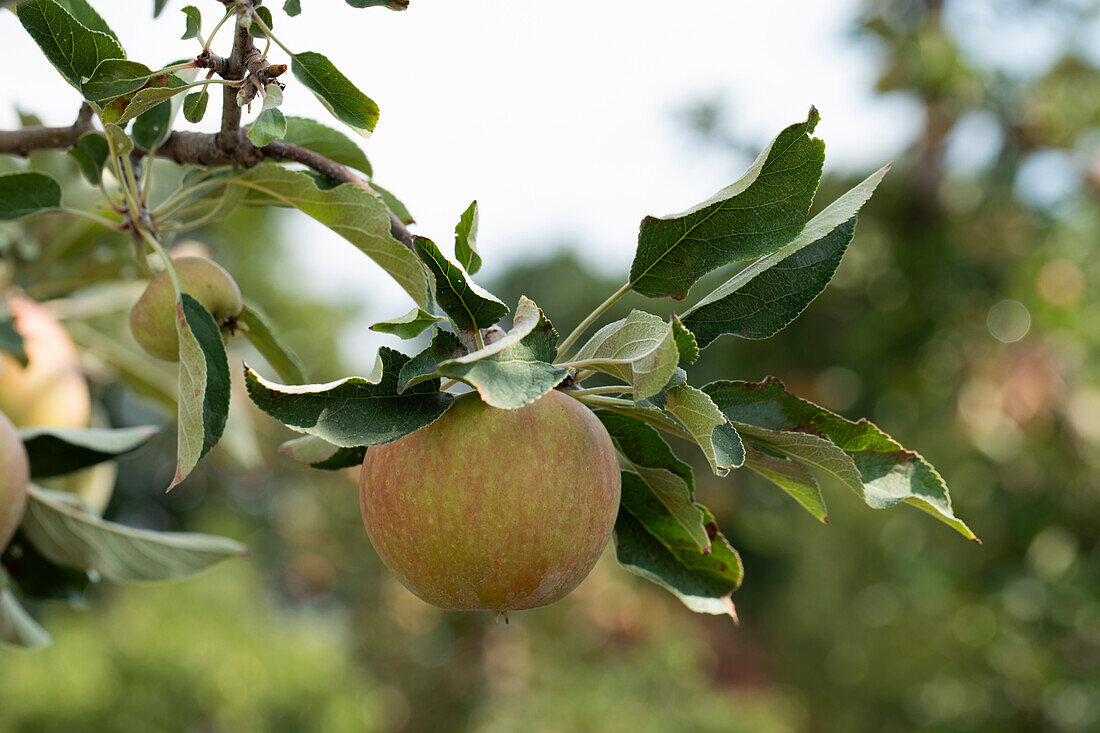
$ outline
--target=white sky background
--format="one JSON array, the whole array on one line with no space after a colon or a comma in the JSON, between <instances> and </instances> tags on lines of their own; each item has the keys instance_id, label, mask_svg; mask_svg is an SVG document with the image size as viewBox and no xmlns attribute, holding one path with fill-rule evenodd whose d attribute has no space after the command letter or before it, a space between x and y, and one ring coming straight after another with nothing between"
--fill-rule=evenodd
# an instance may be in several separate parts
<instances>
[{"instance_id":1,"label":"white sky background","mask_svg":"<svg viewBox=\"0 0 1100 733\"><path fill-rule=\"evenodd\" d=\"M905 99L874 96L875 48L851 33L859 1L754 3L727 0L593 0L583 3L537 3L518 0L414 0L408 12L350 8L341 0L305 1L299 18L288 19L274 1L275 32L291 49L320 51L381 106L381 119L373 136L363 142L379 182L402 198L419 221L416 230L450 250L455 222L472 199L480 201L479 248L485 261L483 282L516 261L566 241L578 242L584 258L603 271L627 272L640 220L645 214L665 214L686 209L739 177L728 157L696 145L677 112L702 99L725 99L736 138L764 145L783 126L803 119L812 102L824 117L816 132L827 141L827 168L869 172L905 146L921 122ZM413 304L395 284L351 245L301 214L290 214L288 241L302 252L302 270L287 273L287 283L308 279L319 293L352 294L369 310L348 354L358 368L369 368L377 345L397 341L366 330L370 322L406 312ZM16 107L38 114L49 124L70 124L80 100L48 64L10 12L0 12L0 35L7 58L22 58L18 71L8 70L0 87L0 126L13 127ZM151 18L151 0L93 0L93 4L118 34L130 57L153 66L197 53L197 42L177 40L183 29L182 5L194 4L202 10L204 32L214 27L220 6L210 0L170 1L158 21ZM288 74L283 112L315 119L350 133ZM214 95L202 128L216 129L219 96ZM275 48L272 61L286 60ZM229 39L228 23L218 40Z\"/></svg>"}]
</instances>

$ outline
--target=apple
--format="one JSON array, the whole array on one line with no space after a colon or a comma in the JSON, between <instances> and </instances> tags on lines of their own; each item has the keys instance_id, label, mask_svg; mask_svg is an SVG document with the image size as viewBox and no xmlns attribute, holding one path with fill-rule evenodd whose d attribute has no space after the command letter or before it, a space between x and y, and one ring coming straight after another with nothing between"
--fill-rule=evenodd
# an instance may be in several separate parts
<instances>
[{"instance_id":1,"label":"apple","mask_svg":"<svg viewBox=\"0 0 1100 733\"><path fill-rule=\"evenodd\" d=\"M17 426L45 426L69 428L86 428L90 418L90 396L88 386L81 370L80 358L76 347L65 329L56 318L40 305L26 298L13 296L6 302L16 330L23 337L23 347L29 359L25 368L10 355L0 351L0 410Z\"/></svg>"},{"instance_id":2,"label":"apple","mask_svg":"<svg viewBox=\"0 0 1100 733\"><path fill-rule=\"evenodd\" d=\"M164 270L155 276L131 310L130 326L133 336L146 352L155 357L170 361L178 360L179 343L176 328L176 294L169 273ZM202 257L180 257L173 259L173 265L180 282L181 290L195 298L212 315L224 334L230 335L243 308L241 292L230 274L213 261Z\"/></svg>"},{"instance_id":3,"label":"apple","mask_svg":"<svg viewBox=\"0 0 1100 733\"><path fill-rule=\"evenodd\" d=\"M29 469L27 456L22 442L15 427L7 416L0 412L0 552L4 549L10 541L22 519L27 497L27 487L29 480Z\"/></svg>"},{"instance_id":4,"label":"apple","mask_svg":"<svg viewBox=\"0 0 1100 733\"><path fill-rule=\"evenodd\" d=\"M609 541L620 502L621 478L615 448L603 424L581 403L555 389L533 403L515 411L491 408L474 393L461 396L438 421L395 442L367 449L360 480L361 508L369 539L386 565L408 589L427 602L444 609L509 611L551 604L571 592L589 573Z\"/></svg>"}]
</instances>

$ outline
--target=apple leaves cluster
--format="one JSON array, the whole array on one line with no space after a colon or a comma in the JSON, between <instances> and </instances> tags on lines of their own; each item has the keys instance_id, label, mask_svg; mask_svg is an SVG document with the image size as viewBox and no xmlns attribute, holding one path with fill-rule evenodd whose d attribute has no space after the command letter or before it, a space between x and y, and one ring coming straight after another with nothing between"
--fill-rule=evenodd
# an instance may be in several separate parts
<instances>
[{"instance_id":1,"label":"apple leaves cluster","mask_svg":"<svg viewBox=\"0 0 1100 733\"><path fill-rule=\"evenodd\" d=\"M522 297L507 327L508 306L472 280L481 268L476 201L457 218L452 257L431 239L396 228L414 222L404 204L374 181L372 166L358 145L342 133L312 120L282 115L283 84L269 80L266 87L239 86L238 105L264 97L246 136L258 151L289 143L364 175L333 179L332 167L289 168L278 155L243 166L200 166L185 170L182 188L153 210L155 222L172 232L222 219L241 205L295 208L340 235L394 278L411 300L412 310L371 326L376 331L422 342L408 354L382 347L373 375L309 385L302 363L284 346L254 304L240 316L244 332L283 382L274 382L245 366L247 392L258 408L303 436L283 443L283 453L313 467L331 470L359 465L368 449L398 439L439 419L455 400L450 387L461 382L496 409L518 409L559 388L594 409L619 450L623 469L622 501L614 536L620 564L670 591L694 611L734 615L731 595L742 581L742 563L708 509L696 500L692 468L675 453L667 437L695 448L716 477L744 467L778 486L821 522L828 518L816 471L835 477L875 509L906 503L928 512L972 540L975 536L953 513L945 483L927 462L866 421L852 422L789 394L778 380L691 385L688 368L720 336L767 339L795 319L829 284L854 236L857 214L889 169L885 166L810 218L825 160L824 143L814 136L818 112L782 130L738 180L684 213L643 218L634 259L624 285L564 340L538 305ZM31 0L17 6L18 18L49 60L93 109L103 129L86 134L70 151L89 181L99 185L106 163L136 151L153 153L170 138L178 110L189 123L201 121L208 107L209 85L188 75L209 56L157 70L127 59L117 38L84 0ZM217 442L224 428L229 401L229 367L216 322L186 293L178 294L177 329L180 341L178 484ZM248 0L238 0L228 8L240 27L283 48L295 81L316 96L338 122L365 136L375 129L380 109L321 53L289 51L273 34L274 14ZM0 221L61 208L62 191L55 181L39 173L0 175ZM581 344L588 329L626 293L683 301L704 275L730 269L721 285L668 319L638 309L604 326ZM67 516L79 510L39 491L32 527L44 508ZM105 575L118 569L90 551L65 556ZM203 39L202 13L184 7L184 39ZM353 7L407 8L406 0L346 0ZM53 561L63 553L31 528L43 556ZM282 10L291 18L302 12L298 0L287 0Z\"/></svg>"},{"instance_id":2,"label":"apple leaves cluster","mask_svg":"<svg viewBox=\"0 0 1100 733\"><path fill-rule=\"evenodd\" d=\"M102 519L95 510L73 493L48 489L33 482L43 482L110 461L144 446L157 431L154 427L143 426L123 429L30 427L18 431L28 458L31 479L26 510L14 539L0 555L0 642L20 646L39 646L49 643L50 636L24 607L24 601L66 600L79 602L89 584L103 579L118 583L148 582L186 577L223 560L248 554L244 546L227 538L193 533L161 532L138 529Z\"/></svg>"}]
</instances>

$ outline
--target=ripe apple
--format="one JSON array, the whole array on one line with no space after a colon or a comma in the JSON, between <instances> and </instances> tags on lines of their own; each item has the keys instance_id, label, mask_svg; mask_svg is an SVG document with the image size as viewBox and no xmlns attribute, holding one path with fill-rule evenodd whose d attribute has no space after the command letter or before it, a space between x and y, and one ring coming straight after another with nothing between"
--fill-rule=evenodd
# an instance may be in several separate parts
<instances>
[{"instance_id":1,"label":"ripe apple","mask_svg":"<svg viewBox=\"0 0 1100 733\"><path fill-rule=\"evenodd\" d=\"M27 455L15 427L5 414L0 411L0 552L4 549L10 541L22 519L27 497L27 487L29 480L29 469Z\"/></svg>"},{"instance_id":2,"label":"ripe apple","mask_svg":"<svg viewBox=\"0 0 1100 733\"><path fill-rule=\"evenodd\" d=\"M621 480L616 451L603 424L579 402L556 390L518 410L493 409L474 393L461 396L438 421L395 442L367 449L360 480L361 507L367 532L381 558L403 584L422 599L444 609L505 611L539 607L560 600L586 577L608 543L619 507Z\"/></svg>"},{"instance_id":3,"label":"ripe apple","mask_svg":"<svg viewBox=\"0 0 1100 733\"><path fill-rule=\"evenodd\" d=\"M176 297L172 281L167 271L162 271L155 276L131 310L130 326L133 336L146 352L155 357L170 361L178 360L179 343L176 328ZM243 309L241 292L230 274L213 261L200 257L182 257L173 259L174 268L180 281L181 290L193 297L211 313L224 334L231 333L237 318Z\"/></svg>"},{"instance_id":4,"label":"ripe apple","mask_svg":"<svg viewBox=\"0 0 1100 733\"><path fill-rule=\"evenodd\" d=\"M79 353L64 327L45 308L26 298L14 296L7 300L8 309L13 318L16 331L22 336L29 364L24 368L10 355L0 351L0 410L17 426L45 426L71 428L86 428L90 417L90 397L87 383L81 371Z\"/></svg>"}]
</instances>

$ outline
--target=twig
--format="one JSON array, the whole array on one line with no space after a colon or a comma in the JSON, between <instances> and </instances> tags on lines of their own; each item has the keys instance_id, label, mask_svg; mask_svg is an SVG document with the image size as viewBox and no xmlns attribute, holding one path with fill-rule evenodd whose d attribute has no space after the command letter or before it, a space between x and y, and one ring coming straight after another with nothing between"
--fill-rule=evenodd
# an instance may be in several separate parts
<instances>
[{"instance_id":1,"label":"twig","mask_svg":"<svg viewBox=\"0 0 1100 733\"><path fill-rule=\"evenodd\" d=\"M82 135L93 130L92 119L93 112L91 106L85 103L81 105L76 121L70 126L57 127L35 126L13 131L0 131L0 154L11 154L26 156L32 151L40 149L68 149L76 145Z\"/></svg>"}]
</instances>

